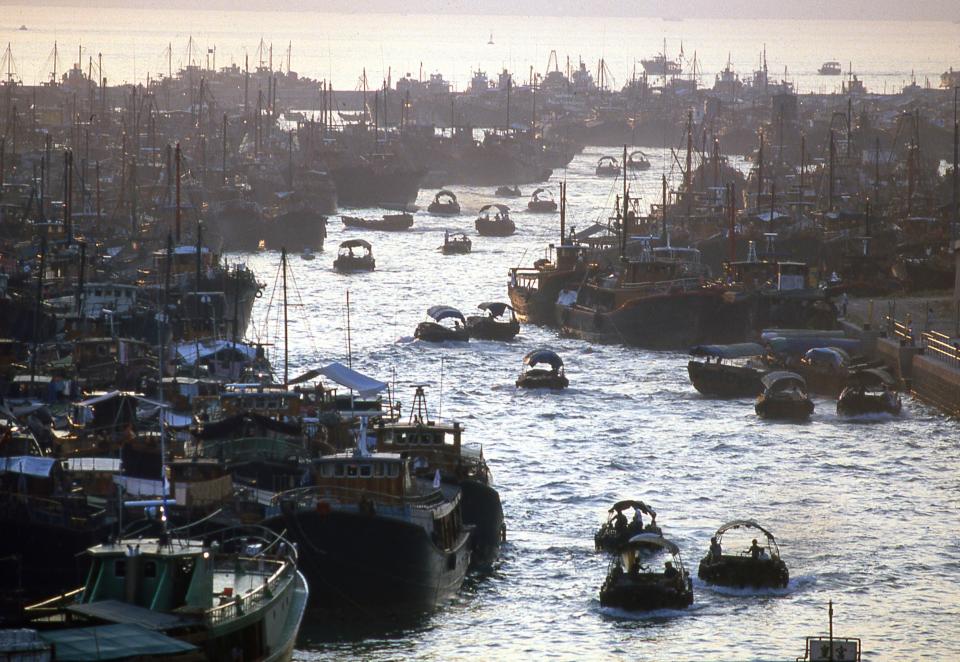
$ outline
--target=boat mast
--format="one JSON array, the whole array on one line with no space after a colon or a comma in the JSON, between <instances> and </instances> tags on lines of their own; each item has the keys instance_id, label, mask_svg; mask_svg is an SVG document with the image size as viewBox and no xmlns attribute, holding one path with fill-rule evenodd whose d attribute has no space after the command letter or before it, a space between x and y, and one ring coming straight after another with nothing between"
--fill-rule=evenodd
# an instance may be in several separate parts
<instances>
[{"instance_id":1,"label":"boat mast","mask_svg":"<svg viewBox=\"0 0 960 662\"><path fill-rule=\"evenodd\" d=\"M283 299L284 327L284 383L285 387L289 383L288 362L289 353L288 330L288 311L287 288L287 253L284 246L281 251Z\"/></svg>"},{"instance_id":2,"label":"boat mast","mask_svg":"<svg viewBox=\"0 0 960 662\"><path fill-rule=\"evenodd\" d=\"M958 118L958 92L960 92L960 86L954 86L954 127L953 148L952 194L953 222L960 225L960 187L957 186L960 182L960 175L958 175L958 168L960 168L960 118ZM956 238L959 228L955 226L953 231L952 236Z\"/></svg>"}]
</instances>

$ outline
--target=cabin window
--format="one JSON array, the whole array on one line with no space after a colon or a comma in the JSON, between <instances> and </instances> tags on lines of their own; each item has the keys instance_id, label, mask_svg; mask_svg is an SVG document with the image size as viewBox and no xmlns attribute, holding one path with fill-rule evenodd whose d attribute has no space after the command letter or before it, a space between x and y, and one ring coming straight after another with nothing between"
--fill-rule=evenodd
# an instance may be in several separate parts
<instances>
[{"instance_id":1,"label":"cabin window","mask_svg":"<svg viewBox=\"0 0 960 662\"><path fill-rule=\"evenodd\" d=\"M320 467L321 476L326 477L331 477L333 474L333 466L329 464L322 464Z\"/></svg>"},{"instance_id":2,"label":"cabin window","mask_svg":"<svg viewBox=\"0 0 960 662\"><path fill-rule=\"evenodd\" d=\"M354 464L348 464L347 467L347 477L357 477L358 473L358 466Z\"/></svg>"},{"instance_id":3,"label":"cabin window","mask_svg":"<svg viewBox=\"0 0 960 662\"><path fill-rule=\"evenodd\" d=\"M115 561L114 566L114 575L117 577L125 577L126 569L126 559L120 559Z\"/></svg>"},{"instance_id":4,"label":"cabin window","mask_svg":"<svg viewBox=\"0 0 960 662\"><path fill-rule=\"evenodd\" d=\"M102 290L98 289L94 291L94 295L97 297L103 296L102 295Z\"/></svg>"},{"instance_id":5,"label":"cabin window","mask_svg":"<svg viewBox=\"0 0 960 662\"><path fill-rule=\"evenodd\" d=\"M339 477L343 477L344 475L344 465L339 463L335 465L335 476Z\"/></svg>"},{"instance_id":6,"label":"cabin window","mask_svg":"<svg viewBox=\"0 0 960 662\"><path fill-rule=\"evenodd\" d=\"M381 461L375 464L375 477L383 477L385 473L384 465Z\"/></svg>"},{"instance_id":7,"label":"cabin window","mask_svg":"<svg viewBox=\"0 0 960 662\"><path fill-rule=\"evenodd\" d=\"M372 468L370 464L360 465L360 476L362 477L369 478L372 474Z\"/></svg>"},{"instance_id":8,"label":"cabin window","mask_svg":"<svg viewBox=\"0 0 960 662\"><path fill-rule=\"evenodd\" d=\"M147 561L144 566L144 577L149 578L155 578L157 573L157 566L155 561Z\"/></svg>"},{"instance_id":9,"label":"cabin window","mask_svg":"<svg viewBox=\"0 0 960 662\"><path fill-rule=\"evenodd\" d=\"M395 464L390 464L388 470L388 475L391 477L397 477L399 474L399 465Z\"/></svg>"}]
</instances>

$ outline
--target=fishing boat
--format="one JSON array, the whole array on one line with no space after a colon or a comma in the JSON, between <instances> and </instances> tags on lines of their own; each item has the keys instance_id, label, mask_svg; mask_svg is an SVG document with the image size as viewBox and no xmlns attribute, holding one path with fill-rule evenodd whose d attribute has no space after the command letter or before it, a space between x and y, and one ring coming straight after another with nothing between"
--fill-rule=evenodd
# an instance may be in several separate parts
<instances>
[{"instance_id":1,"label":"fishing boat","mask_svg":"<svg viewBox=\"0 0 960 662\"><path fill-rule=\"evenodd\" d=\"M502 185L497 188L495 192L495 197L514 198L522 197L522 193L518 185L509 186L507 185Z\"/></svg>"},{"instance_id":2,"label":"fishing boat","mask_svg":"<svg viewBox=\"0 0 960 662\"><path fill-rule=\"evenodd\" d=\"M538 213L552 213L557 211L558 206L552 195L548 189L541 188L537 188L533 193L528 203L527 207L528 211Z\"/></svg>"},{"instance_id":3,"label":"fishing boat","mask_svg":"<svg viewBox=\"0 0 960 662\"><path fill-rule=\"evenodd\" d=\"M646 74L653 76L676 76L682 74L682 64L680 60L670 60L664 53L660 53L650 58L642 59L641 64Z\"/></svg>"},{"instance_id":4,"label":"fishing boat","mask_svg":"<svg viewBox=\"0 0 960 662\"><path fill-rule=\"evenodd\" d=\"M455 194L451 191L445 189L438 192L429 206L427 210L430 214L442 216L451 216L460 214L461 207Z\"/></svg>"},{"instance_id":5,"label":"fishing boat","mask_svg":"<svg viewBox=\"0 0 960 662\"><path fill-rule=\"evenodd\" d=\"M313 461L312 485L276 495L280 513L264 521L272 530L285 530L300 549L300 567L311 586L323 588L314 591L315 605L329 610L364 616L408 617L433 610L459 591L471 559L470 530L462 521L460 492L448 498L441 489L441 480L425 481L414 476L411 457L396 453L371 452L366 448L366 429L362 423L355 451L322 456Z\"/></svg>"},{"instance_id":6,"label":"fishing boat","mask_svg":"<svg viewBox=\"0 0 960 662\"><path fill-rule=\"evenodd\" d=\"M444 237L444 244L439 248L444 255L467 254L471 252L472 246L472 241L463 233L459 232L451 233L445 230Z\"/></svg>"},{"instance_id":7,"label":"fishing boat","mask_svg":"<svg viewBox=\"0 0 960 662\"><path fill-rule=\"evenodd\" d=\"M463 443L464 426L458 422L444 423L429 419L423 386L417 386L408 421L385 422L382 418L376 429L377 451L399 453L413 458L413 470L417 476L433 479L439 473L442 487L446 492L451 488L460 490L462 519L465 525L475 527L471 536L471 564L476 568L489 569L497 559L501 543L505 539L506 531L500 497L492 482L492 476L484 457L482 445Z\"/></svg>"},{"instance_id":8,"label":"fishing boat","mask_svg":"<svg viewBox=\"0 0 960 662\"><path fill-rule=\"evenodd\" d=\"M739 588L785 588L789 580L789 570L781 558L777 541L771 532L753 520L735 520L725 524L719 528L711 539L711 548L700 562L698 570L699 578L711 584ZM731 530L758 530L766 541L761 546L755 538L747 550L732 554L723 552L723 538Z\"/></svg>"},{"instance_id":9,"label":"fishing boat","mask_svg":"<svg viewBox=\"0 0 960 662\"><path fill-rule=\"evenodd\" d=\"M520 326L513 309L509 304L498 302L484 302L478 305L478 309L485 311L485 315L467 316L466 325L471 338L487 340L512 340L519 332ZM508 310L510 314L509 319L503 319Z\"/></svg>"},{"instance_id":10,"label":"fishing boat","mask_svg":"<svg viewBox=\"0 0 960 662\"><path fill-rule=\"evenodd\" d=\"M798 662L859 662L861 658L861 639L835 636L833 620L834 612L832 601L828 605L829 631L827 635L807 636L805 642L805 650L803 658L796 658Z\"/></svg>"},{"instance_id":11,"label":"fishing boat","mask_svg":"<svg viewBox=\"0 0 960 662\"><path fill-rule=\"evenodd\" d=\"M127 538L89 548L91 566L86 585L25 609L28 628L36 628L40 639L52 647L52 660L109 659L229 659L290 660L309 594L305 578L297 570L296 548L278 536L254 537L243 534L209 545L197 540L173 538L165 534L158 538Z\"/></svg>"},{"instance_id":12,"label":"fishing boat","mask_svg":"<svg viewBox=\"0 0 960 662\"><path fill-rule=\"evenodd\" d=\"M306 247L301 254L301 258L305 261L312 261L315 259L315 255L312 249Z\"/></svg>"},{"instance_id":13,"label":"fishing boat","mask_svg":"<svg viewBox=\"0 0 960 662\"><path fill-rule=\"evenodd\" d=\"M836 61L827 61L829 62L824 62L818 70L818 75L831 76L838 76L842 75L842 66L840 62Z\"/></svg>"},{"instance_id":14,"label":"fishing boat","mask_svg":"<svg viewBox=\"0 0 960 662\"><path fill-rule=\"evenodd\" d=\"M805 380L798 374L786 371L776 371L764 375L761 379L765 391L756 399L755 412L762 418L779 419L806 420L811 416L814 410L814 405L807 393Z\"/></svg>"},{"instance_id":15,"label":"fishing boat","mask_svg":"<svg viewBox=\"0 0 960 662\"><path fill-rule=\"evenodd\" d=\"M700 394L712 397L731 398L755 397L763 393L762 377L765 371L747 364L723 363L725 361L749 359L762 356L765 352L764 347L756 343L738 343L730 345L697 345L690 349L691 356L702 357L704 361L692 360L688 361L688 374L693 385Z\"/></svg>"},{"instance_id":16,"label":"fishing boat","mask_svg":"<svg viewBox=\"0 0 960 662\"><path fill-rule=\"evenodd\" d=\"M361 239L351 239L341 243L338 251L338 255L333 264L334 269L343 273L348 273L360 271L371 271L375 270L375 260L373 256L371 244L365 240ZM354 249L360 249L359 255L354 252Z\"/></svg>"},{"instance_id":17,"label":"fishing boat","mask_svg":"<svg viewBox=\"0 0 960 662\"><path fill-rule=\"evenodd\" d=\"M466 325L466 319L458 309L444 305L435 305L428 309L427 314L430 319L422 322L416 327L414 335L417 339L429 342L460 341L468 341L471 337ZM443 320L453 320L453 325L443 324Z\"/></svg>"},{"instance_id":18,"label":"fishing boat","mask_svg":"<svg viewBox=\"0 0 960 662\"><path fill-rule=\"evenodd\" d=\"M515 383L517 387L537 389L544 388L560 390L568 387L569 381L565 375L563 361L554 351L547 349L537 349L528 353L523 359L523 370ZM550 366L550 370L534 367L541 364L546 364Z\"/></svg>"},{"instance_id":19,"label":"fishing boat","mask_svg":"<svg viewBox=\"0 0 960 662\"><path fill-rule=\"evenodd\" d=\"M656 534L644 533L631 537L611 562L607 576L600 590L600 606L617 608L629 611L647 611L659 609L683 609L692 604L694 599L692 581L684 565L676 544ZM651 569L642 560L650 560L648 555L651 547L671 554L671 560L664 563L664 568L662 572Z\"/></svg>"},{"instance_id":20,"label":"fishing boat","mask_svg":"<svg viewBox=\"0 0 960 662\"><path fill-rule=\"evenodd\" d=\"M627 167L629 170L644 171L651 169L651 164L644 152L638 150L629 154L627 162Z\"/></svg>"},{"instance_id":21,"label":"fishing boat","mask_svg":"<svg viewBox=\"0 0 960 662\"><path fill-rule=\"evenodd\" d=\"M621 166L615 157L611 156L602 156L598 161L595 170L596 177L615 177L619 175L622 169Z\"/></svg>"},{"instance_id":22,"label":"fishing boat","mask_svg":"<svg viewBox=\"0 0 960 662\"><path fill-rule=\"evenodd\" d=\"M384 214L381 220L374 220L357 217L342 215L341 220L346 227L370 230L395 232L409 230L413 225L413 215L405 212L397 214Z\"/></svg>"},{"instance_id":23,"label":"fishing boat","mask_svg":"<svg viewBox=\"0 0 960 662\"><path fill-rule=\"evenodd\" d=\"M509 209L506 205L498 204L488 204L481 208L475 223L476 230L482 236L489 236L502 237L512 235L516 231L516 227L509 215Z\"/></svg>"},{"instance_id":24,"label":"fishing boat","mask_svg":"<svg viewBox=\"0 0 960 662\"><path fill-rule=\"evenodd\" d=\"M868 368L854 371L848 377L848 384L840 394L837 404L837 414L847 416L883 413L898 415L902 408L902 401L897 389L897 383L886 370L879 368Z\"/></svg>"},{"instance_id":25,"label":"fishing boat","mask_svg":"<svg viewBox=\"0 0 960 662\"><path fill-rule=\"evenodd\" d=\"M624 500L616 503L608 510L607 519L594 536L596 551L604 551L618 553L634 536L645 533L649 533L661 536L663 531L656 523L656 511L642 501ZM628 521L624 511L633 509L633 517ZM651 520L645 525L643 521L643 515L647 515Z\"/></svg>"}]
</instances>

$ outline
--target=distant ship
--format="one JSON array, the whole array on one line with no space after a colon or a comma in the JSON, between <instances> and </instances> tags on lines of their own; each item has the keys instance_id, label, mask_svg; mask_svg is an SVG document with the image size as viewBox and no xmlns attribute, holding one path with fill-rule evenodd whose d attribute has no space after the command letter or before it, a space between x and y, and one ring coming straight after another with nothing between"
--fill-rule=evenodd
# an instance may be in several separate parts
<instances>
[{"instance_id":1,"label":"distant ship","mask_svg":"<svg viewBox=\"0 0 960 662\"><path fill-rule=\"evenodd\" d=\"M836 61L830 61L825 63L819 68L818 72L820 75L833 76L838 76L842 74L842 65Z\"/></svg>"},{"instance_id":2,"label":"distant ship","mask_svg":"<svg viewBox=\"0 0 960 662\"><path fill-rule=\"evenodd\" d=\"M28 29L26 25L24 24L22 24L19 28L20 31L27 31Z\"/></svg>"},{"instance_id":3,"label":"distant ship","mask_svg":"<svg viewBox=\"0 0 960 662\"><path fill-rule=\"evenodd\" d=\"M682 72L682 65L680 60L669 60L665 54L661 53L652 58L640 60L644 70L648 75L661 76L669 76L680 75Z\"/></svg>"}]
</instances>

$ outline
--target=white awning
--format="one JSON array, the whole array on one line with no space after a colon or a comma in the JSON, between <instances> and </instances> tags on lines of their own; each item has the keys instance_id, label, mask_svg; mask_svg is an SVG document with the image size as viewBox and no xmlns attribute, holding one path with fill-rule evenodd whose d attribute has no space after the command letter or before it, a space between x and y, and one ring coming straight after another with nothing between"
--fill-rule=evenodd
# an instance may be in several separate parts
<instances>
[{"instance_id":1,"label":"white awning","mask_svg":"<svg viewBox=\"0 0 960 662\"><path fill-rule=\"evenodd\" d=\"M369 397L381 392L387 388L387 384L366 376L339 363L335 362L320 369L320 373L336 383L349 389L356 391L363 397Z\"/></svg>"},{"instance_id":2,"label":"white awning","mask_svg":"<svg viewBox=\"0 0 960 662\"><path fill-rule=\"evenodd\" d=\"M12 473L44 478L49 478L53 465L58 461L54 458L31 456L16 456L12 457L0 457L0 473Z\"/></svg>"}]
</instances>

